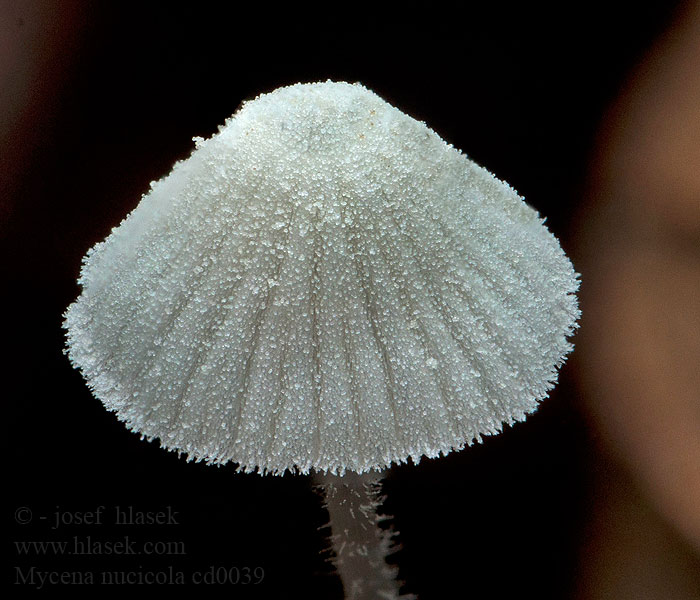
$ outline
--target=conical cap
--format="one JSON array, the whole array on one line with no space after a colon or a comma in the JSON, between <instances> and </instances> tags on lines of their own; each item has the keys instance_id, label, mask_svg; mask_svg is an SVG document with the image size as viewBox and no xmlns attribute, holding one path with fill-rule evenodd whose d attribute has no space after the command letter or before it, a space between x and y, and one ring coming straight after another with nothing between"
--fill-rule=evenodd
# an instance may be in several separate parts
<instances>
[{"instance_id":1,"label":"conical cap","mask_svg":"<svg viewBox=\"0 0 700 600\"><path fill-rule=\"evenodd\" d=\"M132 213L85 257L80 279L82 293L65 314L69 358L80 369L96 396L131 429L195 460L238 463L240 470L282 473L286 470L362 471L451 452L526 416L553 387L577 318L577 273L542 219L514 190L448 144L424 124L404 114L359 84L329 82L286 86L247 103L210 140L197 140L195 151L152 187Z\"/></svg>"}]
</instances>

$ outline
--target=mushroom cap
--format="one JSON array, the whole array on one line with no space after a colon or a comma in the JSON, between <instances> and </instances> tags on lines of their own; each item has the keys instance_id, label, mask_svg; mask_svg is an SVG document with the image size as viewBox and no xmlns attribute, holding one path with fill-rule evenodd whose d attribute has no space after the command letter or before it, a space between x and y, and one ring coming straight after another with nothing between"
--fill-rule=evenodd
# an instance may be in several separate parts
<instances>
[{"instance_id":1,"label":"mushroom cap","mask_svg":"<svg viewBox=\"0 0 700 600\"><path fill-rule=\"evenodd\" d=\"M151 187L134 210L85 256L79 280L83 292L66 311L67 353L99 400L132 430L194 460L237 463L239 470L278 474L289 471L363 472L456 450L527 416L555 384L558 369L573 346L567 339L576 327L578 275L540 216L514 190L441 139L433 130L398 110L361 85L327 81L283 87L246 103L209 140L195 139L196 150Z\"/></svg>"}]
</instances>

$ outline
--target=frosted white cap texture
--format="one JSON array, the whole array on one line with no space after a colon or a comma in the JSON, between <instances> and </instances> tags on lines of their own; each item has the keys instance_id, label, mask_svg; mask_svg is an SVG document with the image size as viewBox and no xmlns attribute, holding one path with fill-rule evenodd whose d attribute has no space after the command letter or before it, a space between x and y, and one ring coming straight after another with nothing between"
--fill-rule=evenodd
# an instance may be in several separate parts
<instances>
[{"instance_id":1,"label":"frosted white cap texture","mask_svg":"<svg viewBox=\"0 0 700 600\"><path fill-rule=\"evenodd\" d=\"M128 217L86 255L79 280L83 292L65 313L68 358L79 368L96 396L134 431L190 458L214 463L235 462L240 470L279 474L289 471L361 472L456 450L525 417L547 395L572 344L567 339L576 327L578 274L540 217L514 190L445 142L427 126L396 109L360 84L330 82L286 86L248 102L209 140L196 139L196 150L149 190Z\"/></svg>"}]
</instances>

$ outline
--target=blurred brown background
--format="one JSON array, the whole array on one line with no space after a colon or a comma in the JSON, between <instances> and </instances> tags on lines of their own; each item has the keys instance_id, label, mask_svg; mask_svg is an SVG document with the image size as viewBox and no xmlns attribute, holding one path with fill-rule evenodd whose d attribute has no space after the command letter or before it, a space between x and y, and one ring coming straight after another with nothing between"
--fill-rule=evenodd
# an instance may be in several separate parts
<instances>
[{"instance_id":1,"label":"blurred brown background","mask_svg":"<svg viewBox=\"0 0 700 600\"><path fill-rule=\"evenodd\" d=\"M562 370L560 383L534 416L484 443L441 459L394 469L386 483L387 511L394 514L404 547L395 557L408 590L425 599L459 596L599 599L700 598L700 6L696 3L591 3L554 9L470 6L457 13L440 7L394 12L356 5L333 9L263 8L256 12L227 2L184 7L155 3L0 0L0 227L6 338L3 355L10 490L6 514L14 540L116 535L114 528L47 530L38 522L20 525L11 517L20 505L39 514L121 504L147 509L173 504L184 517L175 535L187 543L188 555L121 561L135 571L245 564L265 567L265 582L255 587L214 590L254 598L341 598L341 589L318 553L324 544L316 529L325 519L305 477L263 478L187 463L130 433L96 401L62 354L61 313L78 293L76 279L82 255L133 208L150 183L191 151L191 136L208 136L246 99L284 84L330 78L361 82L418 119L513 186L542 214L582 275L582 319L574 353ZM115 557L21 557L12 549L5 580L16 594L37 590L16 584L16 565L54 570L113 568ZM135 537L161 535L148 527L132 533ZM41 590L45 594L64 592L58 584Z\"/></svg>"}]
</instances>

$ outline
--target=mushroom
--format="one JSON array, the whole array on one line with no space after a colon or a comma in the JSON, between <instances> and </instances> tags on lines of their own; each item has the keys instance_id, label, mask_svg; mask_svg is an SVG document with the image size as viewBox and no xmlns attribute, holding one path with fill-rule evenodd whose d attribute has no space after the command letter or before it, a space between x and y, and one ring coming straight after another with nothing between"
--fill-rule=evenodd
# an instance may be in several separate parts
<instances>
[{"instance_id":1,"label":"mushroom","mask_svg":"<svg viewBox=\"0 0 700 600\"><path fill-rule=\"evenodd\" d=\"M549 392L572 345L567 339L576 328L578 275L542 218L511 188L444 141L422 122L416 121L359 84L328 81L280 88L246 103L208 141L195 137L196 149L146 192L139 204L106 239L87 251L79 280L83 292L66 311L67 353L97 398L132 430L194 460L215 464L234 462L240 472L315 474L326 489L332 528L351 537L337 542L336 554L348 597L396 597L398 587L382 558L389 545L388 534L377 527L378 475L394 463L448 454L527 416ZM365 535L354 546L352 535ZM362 518L347 517L351 508Z\"/></svg>"}]
</instances>

